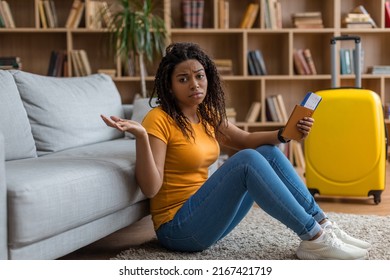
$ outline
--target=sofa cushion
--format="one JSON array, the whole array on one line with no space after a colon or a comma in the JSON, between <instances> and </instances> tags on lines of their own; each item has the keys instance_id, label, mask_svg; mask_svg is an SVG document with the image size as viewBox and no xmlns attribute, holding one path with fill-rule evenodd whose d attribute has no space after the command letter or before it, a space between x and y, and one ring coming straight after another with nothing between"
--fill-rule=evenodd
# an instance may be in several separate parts
<instances>
[{"instance_id":1,"label":"sofa cushion","mask_svg":"<svg viewBox=\"0 0 390 280\"><path fill-rule=\"evenodd\" d=\"M38 155L48 153L122 137L124 134L114 129L108 129L100 117L100 114L104 114L124 116L120 95L115 85L110 77L104 74L98 74L82 77L61 78L44 76L18 71L12 71L13 75L28 115L31 124L33 137L35 139Z\"/></svg>"},{"instance_id":2,"label":"sofa cushion","mask_svg":"<svg viewBox=\"0 0 390 280\"><path fill-rule=\"evenodd\" d=\"M6 162L6 176L8 191L8 216L13 218L9 220L9 243L12 248L23 246L58 234L103 217L146 199L137 186L134 175L135 153L135 140L118 139L109 141L49 154L38 158Z\"/></svg>"},{"instance_id":3,"label":"sofa cushion","mask_svg":"<svg viewBox=\"0 0 390 280\"><path fill-rule=\"evenodd\" d=\"M5 148L5 160L11 160L35 157L37 156L36 149L31 130L30 124L16 85L12 75L8 71L0 70L0 130L4 136Z\"/></svg>"}]
</instances>

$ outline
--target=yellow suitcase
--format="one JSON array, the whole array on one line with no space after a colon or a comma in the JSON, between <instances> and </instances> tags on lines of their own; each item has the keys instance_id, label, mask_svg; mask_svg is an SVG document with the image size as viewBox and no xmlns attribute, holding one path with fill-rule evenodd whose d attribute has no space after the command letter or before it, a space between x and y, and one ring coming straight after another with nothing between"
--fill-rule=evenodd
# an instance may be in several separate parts
<instances>
[{"instance_id":1,"label":"yellow suitcase","mask_svg":"<svg viewBox=\"0 0 390 280\"><path fill-rule=\"evenodd\" d=\"M304 147L306 168L305 173L306 183L312 195L316 194L330 196L350 196L362 197L373 196L376 204L381 202L381 194L385 187L385 172L387 152L387 139L382 106L379 96L374 91L358 88L333 88L315 92L322 97L321 103L313 115L315 122L311 132L305 142ZM358 82L360 78L356 77Z\"/></svg>"}]
</instances>

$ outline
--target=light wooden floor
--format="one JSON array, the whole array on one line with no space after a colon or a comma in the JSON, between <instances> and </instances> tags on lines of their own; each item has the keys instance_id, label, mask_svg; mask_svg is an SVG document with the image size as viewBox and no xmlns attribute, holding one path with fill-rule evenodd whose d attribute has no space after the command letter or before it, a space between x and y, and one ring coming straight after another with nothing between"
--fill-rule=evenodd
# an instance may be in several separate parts
<instances>
[{"instance_id":1,"label":"light wooden floor","mask_svg":"<svg viewBox=\"0 0 390 280\"><path fill-rule=\"evenodd\" d=\"M84 259L91 260L105 260L114 257L123 250L127 249L130 246L140 244L155 237L150 216L149 216L128 227L118 231L98 241L61 258L63 260L80 260ZM352 198L330 197L316 197L316 199L321 208L326 212L332 212L358 214L373 215L390 215L390 164L387 164L386 181L386 188L382 194L382 201L377 205L373 202L373 198Z\"/></svg>"}]
</instances>

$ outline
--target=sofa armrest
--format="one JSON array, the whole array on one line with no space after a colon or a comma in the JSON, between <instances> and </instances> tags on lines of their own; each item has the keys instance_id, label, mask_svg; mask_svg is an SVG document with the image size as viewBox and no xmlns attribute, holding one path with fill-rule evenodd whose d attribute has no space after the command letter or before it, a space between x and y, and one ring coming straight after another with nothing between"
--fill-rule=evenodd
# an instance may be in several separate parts
<instances>
[{"instance_id":1,"label":"sofa armrest","mask_svg":"<svg viewBox=\"0 0 390 280\"><path fill-rule=\"evenodd\" d=\"M7 194L5 176L5 155L4 138L0 131L0 259L8 259L7 238Z\"/></svg>"},{"instance_id":2,"label":"sofa armrest","mask_svg":"<svg viewBox=\"0 0 390 280\"><path fill-rule=\"evenodd\" d=\"M134 105L132 104L122 104L122 105L124 112L125 119L131 119L133 113L134 107Z\"/></svg>"}]
</instances>

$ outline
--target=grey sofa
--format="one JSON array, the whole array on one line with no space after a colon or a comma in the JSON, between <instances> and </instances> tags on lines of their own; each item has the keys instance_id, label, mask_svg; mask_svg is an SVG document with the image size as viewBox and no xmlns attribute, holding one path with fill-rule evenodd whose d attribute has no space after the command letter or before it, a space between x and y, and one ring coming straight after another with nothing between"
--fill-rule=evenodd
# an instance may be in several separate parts
<instances>
[{"instance_id":1,"label":"grey sofa","mask_svg":"<svg viewBox=\"0 0 390 280\"><path fill-rule=\"evenodd\" d=\"M97 74L86 77L68 78L58 78L42 76L20 71L8 71L0 70L0 259L56 259L131 224L149 214L148 201L137 186L134 177L135 141L116 130L108 127L101 121L100 114L115 115L125 117L125 111L118 92L111 78L105 75Z\"/></svg>"}]
</instances>

